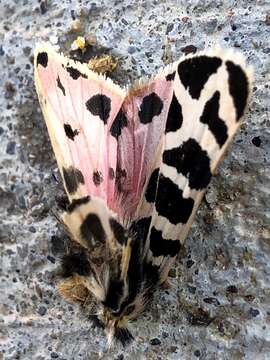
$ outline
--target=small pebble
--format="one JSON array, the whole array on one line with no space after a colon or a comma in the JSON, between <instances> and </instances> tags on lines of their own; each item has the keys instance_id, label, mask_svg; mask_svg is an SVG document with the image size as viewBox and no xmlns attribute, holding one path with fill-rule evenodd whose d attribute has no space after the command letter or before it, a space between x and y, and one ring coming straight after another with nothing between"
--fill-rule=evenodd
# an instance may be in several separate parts
<instances>
[{"instance_id":1,"label":"small pebble","mask_svg":"<svg viewBox=\"0 0 270 360\"><path fill-rule=\"evenodd\" d=\"M17 199L17 201L19 208L23 210L27 208L26 203L25 197L23 195L19 195Z\"/></svg>"},{"instance_id":2,"label":"small pebble","mask_svg":"<svg viewBox=\"0 0 270 360\"><path fill-rule=\"evenodd\" d=\"M178 347L176 346L171 346L169 350L170 350L171 353L175 353L178 349Z\"/></svg>"},{"instance_id":3,"label":"small pebble","mask_svg":"<svg viewBox=\"0 0 270 360\"><path fill-rule=\"evenodd\" d=\"M48 254L47 258L51 263L55 264L55 258L49 255Z\"/></svg>"},{"instance_id":4,"label":"small pebble","mask_svg":"<svg viewBox=\"0 0 270 360\"><path fill-rule=\"evenodd\" d=\"M15 64L15 57L13 56L7 55L6 58L7 63L11 65Z\"/></svg>"},{"instance_id":5,"label":"small pebble","mask_svg":"<svg viewBox=\"0 0 270 360\"><path fill-rule=\"evenodd\" d=\"M162 336L164 339L169 337L169 333L165 331L163 331L162 334Z\"/></svg>"},{"instance_id":6,"label":"small pebble","mask_svg":"<svg viewBox=\"0 0 270 360\"><path fill-rule=\"evenodd\" d=\"M30 232L32 233L36 233L36 230L34 226L30 226L29 229Z\"/></svg>"},{"instance_id":7,"label":"small pebble","mask_svg":"<svg viewBox=\"0 0 270 360\"><path fill-rule=\"evenodd\" d=\"M124 360L124 356L125 355L121 354L119 355L114 359L117 360Z\"/></svg>"},{"instance_id":8,"label":"small pebble","mask_svg":"<svg viewBox=\"0 0 270 360\"><path fill-rule=\"evenodd\" d=\"M136 47L131 45L132 46L129 46L127 50L129 54L132 54L136 52Z\"/></svg>"},{"instance_id":9,"label":"small pebble","mask_svg":"<svg viewBox=\"0 0 270 360\"><path fill-rule=\"evenodd\" d=\"M203 300L205 303L212 304L217 306L220 305L220 301L219 303L218 299L211 297L207 297L209 298L204 298Z\"/></svg>"},{"instance_id":10,"label":"small pebble","mask_svg":"<svg viewBox=\"0 0 270 360\"><path fill-rule=\"evenodd\" d=\"M186 55L192 53L196 53L197 49L197 47L193 45L188 45L186 46L181 48L181 51L185 53Z\"/></svg>"},{"instance_id":11,"label":"small pebble","mask_svg":"<svg viewBox=\"0 0 270 360\"><path fill-rule=\"evenodd\" d=\"M16 146L16 142L12 141L10 141L7 145L6 149L6 153L10 155L14 155L15 153Z\"/></svg>"},{"instance_id":12,"label":"small pebble","mask_svg":"<svg viewBox=\"0 0 270 360\"><path fill-rule=\"evenodd\" d=\"M154 338L150 340L150 344L155 346L156 345L160 345L161 343L161 342L158 338Z\"/></svg>"},{"instance_id":13,"label":"small pebble","mask_svg":"<svg viewBox=\"0 0 270 360\"><path fill-rule=\"evenodd\" d=\"M270 52L270 47L267 47L263 49L262 52L266 54L269 54Z\"/></svg>"},{"instance_id":14,"label":"small pebble","mask_svg":"<svg viewBox=\"0 0 270 360\"><path fill-rule=\"evenodd\" d=\"M44 316L47 312L47 308L44 306L40 306L38 309L38 311L39 315Z\"/></svg>"},{"instance_id":15,"label":"small pebble","mask_svg":"<svg viewBox=\"0 0 270 360\"><path fill-rule=\"evenodd\" d=\"M27 46L23 48L23 52L26 57L30 56L32 48L31 50L31 47Z\"/></svg>"},{"instance_id":16,"label":"small pebble","mask_svg":"<svg viewBox=\"0 0 270 360\"><path fill-rule=\"evenodd\" d=\"M189 292L192 294L195 294L196 292L196 287L192 286L187 285L189 286L187 286Z\"/></svg>"},{"instance_id":17,"label":"small pebble","mask_svg":"<svg viewBox=\"0 0 270 360\"><path fill-rule=\"evenodd\" d=\"M124 25L128 25L128 23L123 17L121 20Z\"/></svg>"},{"instance_id":18,"label":"small pebble","mask_svg":"<svg viewBox=\"0 0 270 360\"><path fill-rule=\"evenodd\" d=\"M56 352L52 352L51 355L52 360L53 359L57 359L59 356Z\"/></svg>"},{"instance_id":19,"label":"small pebble","mask_svg":"<svg viewBox=\"0 0 270 360\"><path fill-rule=\"evenodd\" d=\"M74 20L76 19L76 15L75 10L72 9L70 13L73 21Z\"/></svg>"},{"instance_id":20,"label":"small pebble","mask_svg":"<svg viewBox=\"0 0 270 360\"><path fill-rule=\"evenodd\" d=\"M173 29L174 25L173 23L169 24L168 25L166 31L166 35L170 33Z\"/></svg>"},{"instance_id":21,"label":"small pebble","mask_svg":"<svg viewBox=\"0 0 270 360\"><path fill-rule=\"evenodd\" d=\"M48 9L47 8L47 0L42 0L40 3L40 11L42 15L46 13Z\"/></svg>"},{"instance_id":22,"label":"small pebble","mask_svg":"<svg viewBox=\"0 0 270 360\"><path fill-rule=\"evenodd\" d=\"M186 264L187 266L187 268L191 268L194 264L194 261L192 260L188 260Z\"/></svg>"},{"instance_id":23,"label":"small pebble","mask_svg":"<svg viewBox=\"0 0 270 360\"><path fill-rule=\"evenodd\" d=\"M195 350L194 353L195 356L198 357L200 356L200 350Z\"/></svg>"},{"instance_id":24,"label":"small pebble","mask_svg":"<svg viewBox=\"0 0 270 360\"><path fill-rule=\"evenodd\" d=\"M235 285L231 285L227 287L226 290L228 293L237 294L238 292L238 290L236 286Z\"/></svg>"},{"instance_id":25,"label":"small pebble","mask_svg":"<svg viewBox=\"0 0 270 360\"><path fill-rule=\"evenodd\" d=\"M261 143L261 140L259 136L255 136L257 137L252 138L252 140L251 140L254 146L259 147L260 147Z\"/></svg>"},{"instance_id":26,"label":"small pebble","mask_svg":"<svg viewBox=\"0 0 270 360\"><path fill-rule=\"evenodd\" d=\"M250 313L252 317L257 317L260 313L258 309L250 308L249 313Z\"/></svg>"},{"instance_id":27,"label":"small pebble","mask_svg":"<svg viewBox=\"0 0 270 360\"><path fill-rule=\"evenodd\" d=\"M212 18L214 19L209 19L206 23L205 29L207 33L213 33L215 30L217 26L217 22L218 23L216 18Z\"/></svg>"}]
</instances>

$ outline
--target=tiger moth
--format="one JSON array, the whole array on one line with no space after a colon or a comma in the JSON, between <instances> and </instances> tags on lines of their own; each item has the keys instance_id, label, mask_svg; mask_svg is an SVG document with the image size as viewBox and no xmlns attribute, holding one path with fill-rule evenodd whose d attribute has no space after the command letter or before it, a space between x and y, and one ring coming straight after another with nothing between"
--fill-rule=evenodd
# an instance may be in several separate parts
<instances>
[{"instance_id":1,"label":"tiger moth","mask_svg":"<svg viewBox=\"0 0 270 360\"><path fill-rule=\"evenodd\" d=\"M89 295L99 307L97 322L104 328L110 343L114 338L127 345L133 338L127 324L139 315L150 301L156 288L165 281L191 226L194 216L218 164L240 125L249 99L252 80L252 70L241 54L228 49L216 48L183 57L149 79L141 79L130 87L122 88L109 79L90 70L87 65L76 62L55 51L49 44L40 44L35 51L35 83L40 103L69 203L68 207L61 215L61 221L65 226L71 238L80 248L79 252L65 255L63 262L69 276L59 286L61 294L68 299L76 297L76 288Z\"/></svg>"}]
</instances>

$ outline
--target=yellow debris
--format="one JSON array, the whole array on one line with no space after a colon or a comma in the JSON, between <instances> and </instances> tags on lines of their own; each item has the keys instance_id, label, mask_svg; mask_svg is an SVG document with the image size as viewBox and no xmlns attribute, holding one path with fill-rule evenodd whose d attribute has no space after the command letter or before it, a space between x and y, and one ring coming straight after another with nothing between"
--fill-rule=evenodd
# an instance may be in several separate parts
<instances>
[{"instance_id":1,"label":"yellow debris","mask_svg":"<svg viewBox=\"0 0 270 360\"><path fill-rule=\"evenodd\" d=\"M108 55L104 54L104 55L93 57L95 58L90 59L88 63L88 67L92 70L96 72L104 74L104 73L113 72L116 68L118 64L118 63L117 59L110 55Z\"/></svg>"}]
</instances>

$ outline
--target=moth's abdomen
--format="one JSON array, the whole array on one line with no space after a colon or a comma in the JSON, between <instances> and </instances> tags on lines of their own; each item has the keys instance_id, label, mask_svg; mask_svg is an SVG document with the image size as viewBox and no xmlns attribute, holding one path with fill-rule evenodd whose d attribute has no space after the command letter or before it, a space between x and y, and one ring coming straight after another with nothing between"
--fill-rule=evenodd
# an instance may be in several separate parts
<instances>
[{"instance_id":1,"label":"moth's abdomen","mask_svg":"<svg viewBox=\"0 0 270 360\"><path fill-rule=\"evenodd\" d=\"M62 218L70 233L72 238L81 245L81 250L65 256L63 262L65 275L71 277L69 283L63 282L59 289L62 295L71 298L72 294L67 285L74 284L78 287L80 285L101 302L102 306L99 317L109 336L113 336L123 343L128 343L133 338L127 328L128 321L135 319L144 309L146 304L150 301L159 281L159 269L151 263L143 256L145 229L141 220L126 229L121 225L106 206L103 200L90 196L73 200Z\"/></svg>"}]
</instances>

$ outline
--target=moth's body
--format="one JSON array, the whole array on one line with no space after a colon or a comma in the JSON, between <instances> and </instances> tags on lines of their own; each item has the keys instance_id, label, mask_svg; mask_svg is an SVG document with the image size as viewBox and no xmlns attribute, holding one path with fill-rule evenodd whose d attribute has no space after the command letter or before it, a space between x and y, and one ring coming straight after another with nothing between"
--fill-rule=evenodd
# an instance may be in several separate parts
<instances>
[{"instance_id":1,"label":"moth's body","mask_svg":"<svg viewBox=\"0 0 270 360\"><path fill-rule=\"evenodd\" d=\"M101 305L100 318L109 337L115 336L124 343L132 338L126 327L129 320L136 318L151 298L156 286L166 280L170 268L177 255L190 227L199 204L219 162L240 124L249 97L251 78L251 70L240 55L228 50L217 49L189 56L171 65L148 81L140 81L129 90L124 90L107 79L89 70L86 65L76 63L56 53L47 44L36 49L35 64L35 76L37 89L51 140L70 204L62 219L72 239L81 246L81 255L68 254L64 261L71 283L75 278Z\"/></svg>"},{"instance_id":2,"label":"moth's body","mask_svg":"<svg viewBox=\"0 0 270 360\"><path fill-rule=\"evenodd\" d=\"M71 237L82 246L79 257L73 254L67 255L63 259L66 272L68 277L76 275L76 286L80 285L91 293L103 306L99 313L100 324L105 328L110 340L114 336L124 343L133 338L127 328L128 321L136 318L144 309L146 304L150 301L157 286L161 281L159 269L149 261L144 251L143 227L134 222L126 221L126 229L116 220L115 214L108 209L102 199L88 196L77 200L73 200L62 216L62 221L66 226ZM65 284L63 289L60 283L60 292L67 298L72 299L73 294L67 293ZM125 243L125 252L120 248ZM84 224L90 227L84 231ZM74 283L74 279L70 279L69 284L70 289L70 281ZM80 266L83 261L83 268Z\"/></svg>"}]
</instances>

